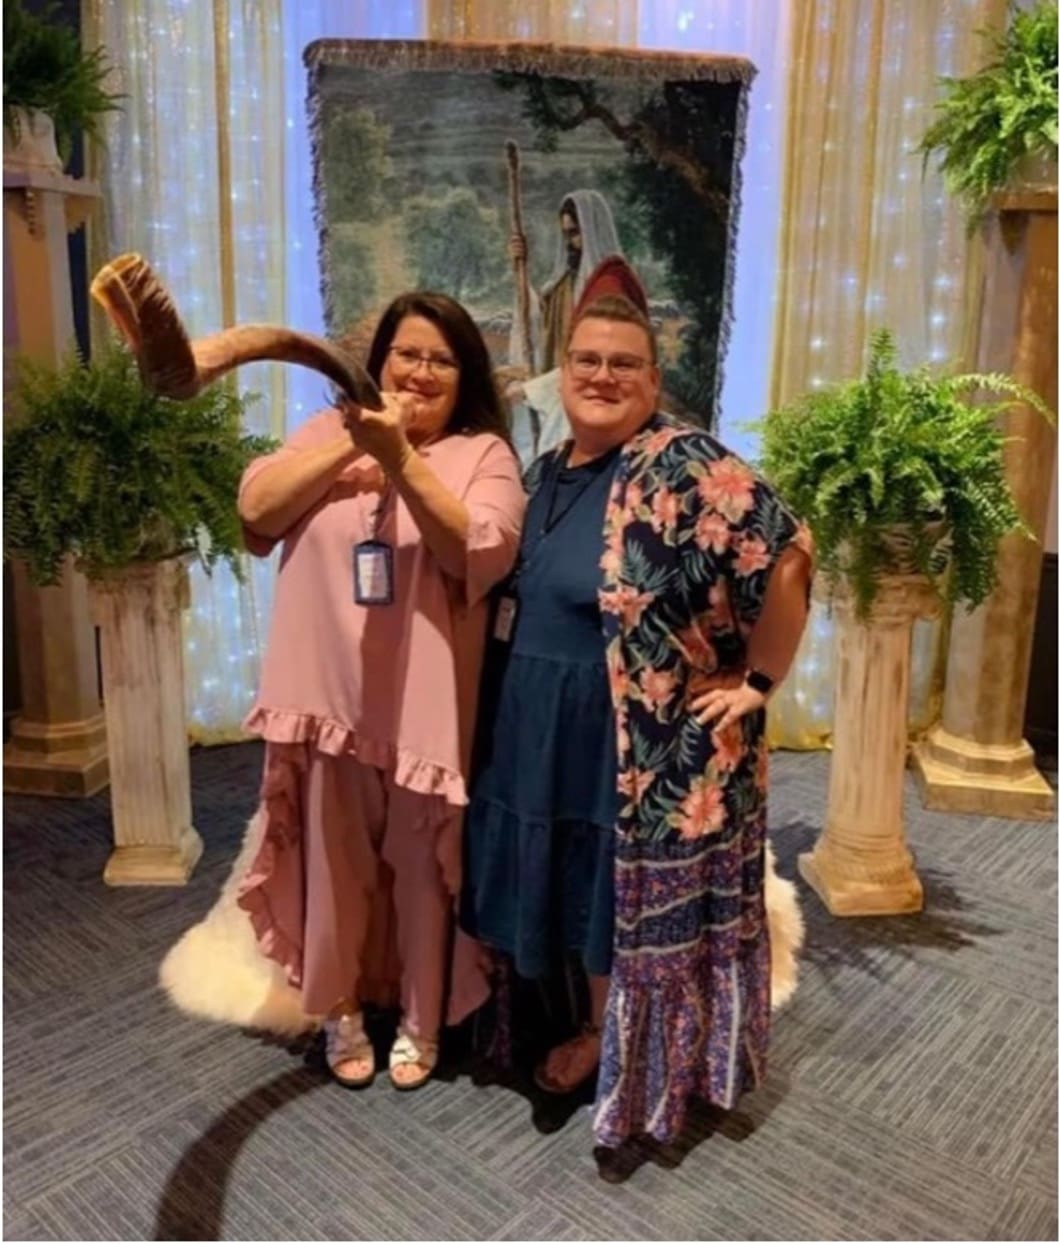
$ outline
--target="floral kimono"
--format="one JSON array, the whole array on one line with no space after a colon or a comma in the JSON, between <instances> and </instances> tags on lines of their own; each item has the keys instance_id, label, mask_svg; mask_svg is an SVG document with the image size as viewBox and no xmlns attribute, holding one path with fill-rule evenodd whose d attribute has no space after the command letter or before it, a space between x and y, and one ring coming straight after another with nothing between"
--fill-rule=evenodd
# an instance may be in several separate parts
<instances>
[{"instance_id":1,"label":"floral kimono","mask_svg":"<svg viewBox=\"0 0 1060 1244\"><path fill-rule=\"evenodd\" d=\"M692 1095L727 1109L764 1076L769 1032L770 953L763 898L766 766L763 711L741 720L714 745L711 725L701 726L687 707L710 673L744 668L747 638L761 610L769 572L782 551L794 541L808 548L808 535L767 484L709 434L658 413L623 448L611 490L602 539L600 600L617 734L620 807L616 833L614 957L593 1127L599 1144L613 1146L640 1132L668 1142L679 1134ZM531 494L539 487L548 454L527 473Z\"/></svg>"}]
</instances>

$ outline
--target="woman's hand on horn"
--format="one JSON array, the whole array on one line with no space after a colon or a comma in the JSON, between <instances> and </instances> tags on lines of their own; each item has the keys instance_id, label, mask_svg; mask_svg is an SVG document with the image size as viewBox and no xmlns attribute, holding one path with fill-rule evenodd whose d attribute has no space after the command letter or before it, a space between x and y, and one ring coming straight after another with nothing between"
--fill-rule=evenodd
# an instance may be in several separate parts
<instances>
[{"instance_id":1,"label":"woman's hand on horn","mask_svg":"<svg viewBox=\"0 0 1060 1244\"><path fill-rule=\"evenodd\" d=\"M384 392L382 396L384 404L383 409L378 411L369 410L349 402L343 402L340 407L346 427L356 445L375 458L389 475L398 474L413 449L406 432L415 419L416 401L412 394Z\"/></svg>"}]
</instances>

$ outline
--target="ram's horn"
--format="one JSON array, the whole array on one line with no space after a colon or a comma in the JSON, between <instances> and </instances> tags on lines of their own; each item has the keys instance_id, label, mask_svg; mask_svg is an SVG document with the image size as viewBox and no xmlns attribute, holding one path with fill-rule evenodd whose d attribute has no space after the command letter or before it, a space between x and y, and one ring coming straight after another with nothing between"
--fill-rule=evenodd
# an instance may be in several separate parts
<instances>
[{"instance_id":1,"label":"ram's horn","mask_svg":"<svg viewBox=\"0 0 1060 1244\"><path fill-rule=\"evenodd\" d=\"M246 362L269 360L298 364L324 374L356 405L377 410L383 406L376 384L359 364L324 338L273 325L236 326L191 342L172 299L154 270L139 254L123 254L104 265L92 280L91 291L134 354L145 386L160 395L186 401L223 375Z\"/></svg>"}]
</instances>

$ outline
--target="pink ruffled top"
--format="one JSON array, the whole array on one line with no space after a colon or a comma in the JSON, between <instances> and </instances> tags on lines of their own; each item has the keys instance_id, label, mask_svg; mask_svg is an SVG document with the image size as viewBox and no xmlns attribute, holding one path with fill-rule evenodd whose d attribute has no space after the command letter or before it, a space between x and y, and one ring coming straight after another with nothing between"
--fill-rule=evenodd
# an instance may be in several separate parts
<instances>
[{"instance_id":1,"label":"pink ruffled top","mask_svg":"<svg viewBox=\"0 0 1060 1244\"><path fill-rule=\"evenodd\" d=\"M510 570L516 554L525 503L516 457L502 439L490 433L452 435L419 451L439 477L467 506L470 516L466 576L460 583L445 574L429 551L403 501L391 488L377 537L393 545L395 599L391 605L365 606L354 603L353 546L372 536L372 517L380 502L382 476L373 459L366 457L349 466L325 497L285 534L274 607L258 695L244 728L274 743L310 742L328 755L352 754L365 763L394 771L397 784L460 806L467 802L465 785L487 617L487 593ZM338 411L328 409L307 420L276 453L256 459L245 470L239 495L255 475L278 459L346 434ZM277 542L243 527L248 550L266 556Z\"/></svg>"}]
</instances>

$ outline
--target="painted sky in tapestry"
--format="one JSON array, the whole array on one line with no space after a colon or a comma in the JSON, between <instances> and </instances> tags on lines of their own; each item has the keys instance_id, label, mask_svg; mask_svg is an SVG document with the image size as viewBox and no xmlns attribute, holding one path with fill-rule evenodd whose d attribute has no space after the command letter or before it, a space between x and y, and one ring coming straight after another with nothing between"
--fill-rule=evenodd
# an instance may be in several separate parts
<instances>
[{"instance_id":1,"label":"painted sky in tapestry","mask_svg":"<svg viewBox=\"0 0 1060 1244\"><path fill-rule=\"evenodd\" d=\"M718 389L733 235L732 192L743 86L739 80L669 80L645 75L649 53L637 57L634 77L615 76L623 64L604 53L580 60L578 77L459 66L460 52L446 48L441 69L420 49L417 68L408 67L405 44L394 44L389 65L382 45L335 41L308 48L318 222L328 331L363 353L382 307L399 292L418 287L442 290L463 302L485 334L502 387L513 401L516 443L524 460L558 440L554 367L560 362L552 345L564 282L572 304L591 264L609 253L621 253L643 279L660 344L666 408L710 425ZM527 302L520 303L509 242L517 199L526 244ZM560 208L572 205L583 240L580 258L566 246Z\"/></svg>"}]
</instances>

